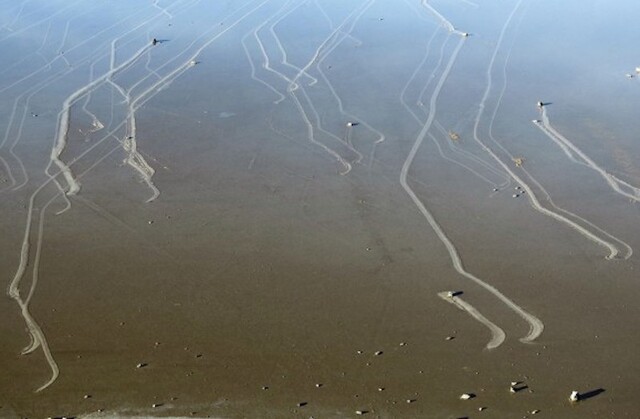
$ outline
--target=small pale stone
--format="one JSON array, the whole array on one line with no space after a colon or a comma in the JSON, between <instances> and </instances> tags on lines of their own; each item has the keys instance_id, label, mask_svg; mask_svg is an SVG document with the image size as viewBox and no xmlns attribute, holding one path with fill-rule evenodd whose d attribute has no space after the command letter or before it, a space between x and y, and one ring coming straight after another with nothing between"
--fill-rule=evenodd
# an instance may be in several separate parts
<instances>
[{"instance_id":1,"label":"small pale stone","mask_svg":"<svg viewBox=\"0 0 640 419\"><path fill-rule=\"evenodd\" d=\"M538 409L534 409L536 410L532 410L530 413L533 415L534 415L540 412L540 410Z\"/></svg>"},{"instance_id":2,"label":"small pale stone","mask_svg":"<svg viewBox=\"0 0 640 419\"><path fill-rule=\"evenodd\" d=\"M379 356L383 354L383 351L376 351L374 354L374 355Z\"/></svg>"},{"instance_id":3,"label":"small pale stone","mask_svg":"<svg viewBox=\"0 0 640 419\"><path fill-rule=\"evenodd\" d=\"M468 400L474 397L473 396L473 395L466 393L462 394L459 398L462 400Z\"/></svg>"},{"instance_id":4,"label":"small pale stone","mask_svg":"<svg viewBox=\"0 0 640 419\"><path fill-rule=\"evenodd\" d=\"M579 399L580 395L579 395L578 391L572 391L572 392L569 398L570 401L575 402L579 401Z\"/></svg>"}]
</instances>

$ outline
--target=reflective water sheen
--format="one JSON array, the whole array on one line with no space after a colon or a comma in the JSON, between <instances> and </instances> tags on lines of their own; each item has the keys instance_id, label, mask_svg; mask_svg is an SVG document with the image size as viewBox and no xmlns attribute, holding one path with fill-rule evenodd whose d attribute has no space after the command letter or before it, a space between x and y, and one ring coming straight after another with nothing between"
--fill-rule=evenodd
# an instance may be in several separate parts
<instances>
[{"instance_id":1,"label":"reflective water sheen","mask_svg":"<svg viewBox=\"0 0 640 419\"><path fill-rule=\"evenodd\" d=\"M0 266L7 296L0 305L0 417L150 417L350 417L358 413L382 417L461 417L485 408L495 417L523 416L537 409L551 417L627 416L640 408L633 391L638 364L638 270L640 178L637 106L640 101L640 63L637 56L639 2L421 0L250 0L236 1L166 0L117 2L0 0ZM567 400L573 390L586 396L573 405Z\"/></svg>"}]
</instances>

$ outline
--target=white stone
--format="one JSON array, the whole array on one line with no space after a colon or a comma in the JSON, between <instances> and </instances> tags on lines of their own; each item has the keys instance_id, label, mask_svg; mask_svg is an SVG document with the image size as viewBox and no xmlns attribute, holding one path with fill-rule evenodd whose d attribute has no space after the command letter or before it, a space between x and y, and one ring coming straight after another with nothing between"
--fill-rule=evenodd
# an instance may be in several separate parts
<instances>
[{"instance_id":1,"label":"white stone","mask_svg":"<svg viewBox=\"0 0 640 419\"><path fill-rule=\"evenodd\" d=\"M579 401L579 398L580 396L578 391L572 391L571 395L569 396L569 400L573 402L575 402Z\"/></svg>"}]
</instances>

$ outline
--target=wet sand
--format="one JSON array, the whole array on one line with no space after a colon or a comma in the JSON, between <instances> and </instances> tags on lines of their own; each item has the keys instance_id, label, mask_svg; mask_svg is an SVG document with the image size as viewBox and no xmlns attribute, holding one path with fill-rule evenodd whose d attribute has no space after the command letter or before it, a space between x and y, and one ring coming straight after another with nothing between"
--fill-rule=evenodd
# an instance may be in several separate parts
<instances>
[{"instance_id":1,"label":"wet sand","mask_svg":"<svg viewBox=\"0 0 640 419\"><path fill-rule=\"evenodd\" d=\"M635 68L632 44L622 43L614 58L605 60L615 37L567 38L568 57L557 52L560 34L587 30L601 18L630 20L637 4L582 8L579 20L570 5L457 1L427 2L247 1L213 5L185 0L129 3L118 10L91 3L0 2L0 52L9 59L0 69L0 127L0 210L3 215L0 261L8 296L0 302L0 417L384 417L529 417L535 410L539 417L633 417L640 405L634 394L638 372L638 250L639 146L630 138L638 121L628 109L640 96L639 79L624 77ZM551 12L567 25L538 32ZM570 59L586 51L593 59L587 75L581 74L583 61ZM575 404L567 400L573 389L587 396ZM622 25L613 32L628 37Z\"/></svg>"}]
</instances>

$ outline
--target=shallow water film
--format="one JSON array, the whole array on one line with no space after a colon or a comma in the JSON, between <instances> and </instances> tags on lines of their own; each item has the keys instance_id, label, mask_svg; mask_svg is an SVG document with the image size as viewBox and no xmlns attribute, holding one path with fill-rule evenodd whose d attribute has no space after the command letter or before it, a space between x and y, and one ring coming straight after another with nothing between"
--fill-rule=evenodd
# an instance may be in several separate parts
<instances>
[{"instance_id":1,"label":"shallow water film","mask_svg":"<svg viewBox=\"0 0 640 419\"><path fill-rule=\"evenodd\" d=\"M640 290L638 252L640 245L640 132L639 2L487 0L133 0L125 2L74 0L0 0L0 270L6 294L0 303L0 417L224 417L410 417L637 417L640 402L635 394L640 372Z\"/></svg>"}]
</instances>

